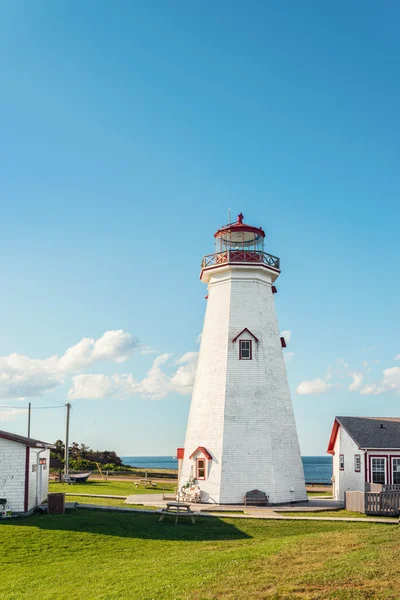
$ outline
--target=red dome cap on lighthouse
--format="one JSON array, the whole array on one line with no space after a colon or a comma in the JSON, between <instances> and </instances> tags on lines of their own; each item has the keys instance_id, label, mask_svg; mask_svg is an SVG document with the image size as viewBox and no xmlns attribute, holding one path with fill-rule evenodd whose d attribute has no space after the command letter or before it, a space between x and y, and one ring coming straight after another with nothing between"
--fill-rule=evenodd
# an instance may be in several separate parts
<instances>
[{"instance_id":1,"label":"red dome cap on lighthouse","mask_svg":"<svg viewBox=\"0 0 400 600\"><path fill-rule=\"evenodd\" d=\"M244 215L240 213L236 222L226 225L218 230L214 235L214 237L218 237L225 234L229 232L234 233L243 233L243 232L255 234L260 237L265 238L265 232L261 227L259 228L243 223Z\"/></svg>"},{"instance_id":2,"label":"red dome cap on lighthouse","mask_svg":"<svg viewBox=\"0 0 400 600\"><path fill-rule=\"evenodd\" d=\"M236 222L227 225L221 228L214 234L214 238L220 238L222 245L228 244L229 245L239 244L245 246L262 244L265 237L265 232L261 227L259 228L249 225L243 222L244 217L242 213L240 213Z\"/></svg>"}]
</instances>

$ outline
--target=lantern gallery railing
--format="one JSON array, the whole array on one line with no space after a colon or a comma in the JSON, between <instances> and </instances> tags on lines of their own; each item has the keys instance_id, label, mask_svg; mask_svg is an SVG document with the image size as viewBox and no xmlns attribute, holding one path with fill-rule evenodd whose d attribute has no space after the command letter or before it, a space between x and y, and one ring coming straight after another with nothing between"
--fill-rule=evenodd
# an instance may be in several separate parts
<instances>
[{"instance_id":1,"label":"lantern gallery railing","mask_svg":"<svg viewBox=\"0 0 400 600\"><path fill-rule=\"evenodd\" d=\"M265 264L275 269L280 270L280 259L277 257L261 251L239 250L228 250L211 254L204 256L201 265L203 269L209 267L219 265L225 263L260 263Z\"/></svg>"}]
</instances>

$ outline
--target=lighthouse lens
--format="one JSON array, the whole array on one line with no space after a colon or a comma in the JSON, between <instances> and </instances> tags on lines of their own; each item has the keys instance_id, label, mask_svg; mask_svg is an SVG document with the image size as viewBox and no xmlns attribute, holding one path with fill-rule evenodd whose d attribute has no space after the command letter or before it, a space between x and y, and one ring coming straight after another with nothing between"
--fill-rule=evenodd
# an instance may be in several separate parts
<instances>
[{"instance_id":1,"label":"lighthouse lens","mask_svg":"<svg viewBox=\"0 0 400 600\"><path fill-rule=\"evenodd\" d=\"M231 249L240 250L247 250L262 251L264 238L262 236L252 232L227 232L216 238L216 251L222 251Z\"/></svg>"}]
</instances>

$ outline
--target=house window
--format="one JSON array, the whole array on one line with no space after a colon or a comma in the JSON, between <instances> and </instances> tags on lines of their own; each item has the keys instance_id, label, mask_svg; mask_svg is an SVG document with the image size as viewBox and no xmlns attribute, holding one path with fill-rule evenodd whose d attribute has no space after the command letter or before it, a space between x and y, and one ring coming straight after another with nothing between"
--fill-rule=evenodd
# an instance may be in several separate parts
<instances>
[{"instance_id":1,"label":"house window","mask_svg":"<svg viewBox=\"0 0 400 600\"><path fill-rule=\"evenodd\" d=\"M341 454L339 456L339 468L340 470L344 470L344 456L345 455Z\"/></svg>"},{"instance_id":2,"label":"house window","mask_svg":"<svg viewBox=\"0 0 400 600\"><path fill-rule=\"evenodd\" d=\"M206 460L203 458L198 458L196 462L197 464L197 474L196 478L200 480L205 480L206 478Z\"/></svg>"},{"instance_id":3,"label":"house window","mask_svg":"<svg viewBox=\"0 0 400 600\"><path fill-rule=\"evenodd\" d=\"M242 360L251 360L252 358L252 341L250 340L240 340L239 345L239 358Z\"/></svg>"},{"instance_id":4,"label":"house window","mask_svg":"<svg viewBox=\"0 0 400 600\"><path fill-rule=\"evenodd\" d=\"M371 458L372 474L372 483L385 484L386 480L386 458Z\"/></svg>"},{"instance_id":5,"label":"house window","mask_svg":"<svg viewBox=\"0 0 400 600\"><path fill-rule=\"evenodd\" d=\"M400 484L400 457L396 458L392 458L392 474L393 475L392 479L392 483L395 484Z\"/></svg>"},{"instance_id":6,"label":"house window","mask_svg":"<svg viewBox=\"0 0 400 600\"><path fill-rule=\"evenodd\" d=\"M360 472L361 470L361 458L360 454L356 454L354 457L354 468L355 472Z\"/></svg>"}]
</instances>

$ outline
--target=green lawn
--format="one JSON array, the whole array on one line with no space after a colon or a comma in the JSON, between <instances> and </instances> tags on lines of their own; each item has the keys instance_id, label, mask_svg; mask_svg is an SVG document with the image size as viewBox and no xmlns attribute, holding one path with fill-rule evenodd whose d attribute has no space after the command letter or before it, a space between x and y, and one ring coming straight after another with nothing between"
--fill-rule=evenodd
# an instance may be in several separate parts
<instances>
[{"instance_id":1,"label":"green lawn","mask_svg":"<svg viewBox=\"0 0 400 600\"><path fill-rule=\"evenodd\" d=\"M332 497L332 492L330 491L323 491L319 492L315 491L308 491L307 494L309 496L319 496L324 497L322 496Z\"/></svg>"},{"instance_id":2,"label":"green lawn","mask_svg":"<svg viewBox=\"0 0 400 600\"><path fill-rule=\"evenodd\" d=\"M37 514L29 518L0 522L0 598L7 600L128 600L239 600L333 599L400 599L400 547L398 527L380 524L292 521L272 521L199 517L195 526L183 520L176 525L170 519L158 524L158 515L113 513L79 510L60 515Z\"/></svg>"},{"instance_id":3,"label":"green lawn","mask_svg":"<svg viewBox=\"0 0 400 600\"><path fill-rule=\"evenodd\" d=\"M137 488L135 484L131 481L98 481L90 480L86 483L78 484L67 484L56 482L50 482L49 487L49 492L63 492L69 494L76 494L80 493L85 494L115 495L126 496L133 494L164 493L173 492L176 486L172 483L157 482L157 488L145 488L142 485Z\"/></svg>"}]
</instances>

